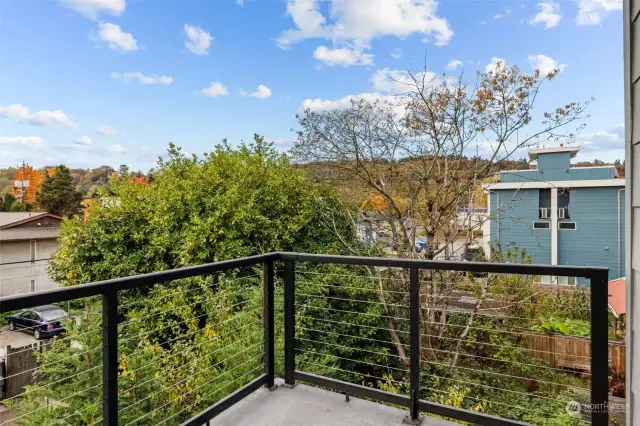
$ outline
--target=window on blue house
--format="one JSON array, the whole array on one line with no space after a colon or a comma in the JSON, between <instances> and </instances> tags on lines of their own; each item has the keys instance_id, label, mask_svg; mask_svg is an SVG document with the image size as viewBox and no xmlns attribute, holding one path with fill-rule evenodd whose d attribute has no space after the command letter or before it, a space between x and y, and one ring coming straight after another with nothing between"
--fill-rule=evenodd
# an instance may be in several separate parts
<instances>
[{"instance_id":1,"label":"window on blue house","mask_svg":"<svg viewBox=\"0 0 640 426\"><path fill-rule=\"evenodd\" d=\"M558 225L558 229L561 230L576 230L577 226L576 227L576 222L559 222Z\"/></svg>"},{"instance_id":2,"label":"window on blue house","mask_svg":"<svg viewBox=\"0 0 640 426\"><path fill-rule=\"evenodd\" d=\"M560 285L564 285L575 286L576 284L576 277L556 277L557 279L557 284Z\"/></svg>"},{"instance_id":3,"label":"window on blue house","mask_svg":"<svg viewBox=\"0 0 640 426\"><path fill-rule=\"evenodd\" d=\"M546 219L551 217L551 189L539 189L539 219ZM543 227L538 229L544 229Z\"/></svg>"},{"instance_id":4,"label":"window on blue house","mask_svg":"<svg viewBox=\"0 0 640 426\"><path fill-rule=\"evenodd\" d=\"M557 203L558 207L558 217L562 219L570 219L570 194L569 189L564 188L560 188L558 191L558 199Z\"/></svg>"},{"instance_id":5,"label":"window on blue house","mask_svg":"<svg viewBox=\"0 0 640 426\"><path fill-rule=\"evenodd\" d=\"M534 221L533 224L533 229L550 229L550 222L542 221Z\"/></svg>"},{"instance_id":6,"label":"window on blue house","mask_svg":"<svg viewBox=\"0 0 640 426\"><path fill-rule=\"evenodd\" d=\"M546 275L544 276L537 276L535 282L538 284L553 285L572 286L576 286L576 277L551 276Z\"/></svg>"}]
</instances>

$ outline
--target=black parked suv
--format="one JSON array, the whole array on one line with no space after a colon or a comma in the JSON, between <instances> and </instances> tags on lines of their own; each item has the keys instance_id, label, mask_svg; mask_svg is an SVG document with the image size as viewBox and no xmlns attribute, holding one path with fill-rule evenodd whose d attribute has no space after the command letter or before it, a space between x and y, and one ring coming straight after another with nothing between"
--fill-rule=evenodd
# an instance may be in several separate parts
<instances>
[{"instance_id":1,"label":"black parked suv","mask_svg":"<svg viewBox=\"0 0 640 426\"><path fill-rule=\"evenodd\" d=\"M11 331L20 330L32 333L36 339L47 338L66 332L60 321L68 316L67 312L55 305L46 305L31 310L27 310L17 314L12 315L9 319L9 328Z\"/></svg>"}]
</instances>

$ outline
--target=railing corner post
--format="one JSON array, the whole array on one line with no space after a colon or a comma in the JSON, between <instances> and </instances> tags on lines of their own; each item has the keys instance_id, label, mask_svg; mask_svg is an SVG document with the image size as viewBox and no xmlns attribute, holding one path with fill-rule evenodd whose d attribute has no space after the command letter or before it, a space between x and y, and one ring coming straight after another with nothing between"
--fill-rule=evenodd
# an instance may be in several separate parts
<instances>
[{"instance_id":1,"label":"railing corner post","mask_svg":"<svg viewBox=\"0 0 640 426\"><path fill-rule=\"evenodd\" d=\"M103 356L102 364L103 376L103 426L118 426L118 316L117 295L117 291L110 291L102 295L102 322Z\"/></svg>"},{"instance_id":2,"label":"railing corner post","mask_svg":"<svg viewBox=\"0 0 640 426\"><path fill-rule=\"evenodd\" d=\"M411 424L420 424L419 402L420 396L420 359L421 355L420 346L420 294L419 269L412 266L409 270L410 316L410 418L408 419Z\"/></svg>"},{"instance_id":3,"label":"railing corner post","mask_svg":"<svg viewBox=\"0 0 640 426\"><path fill-rule=\"evenodd\" d=\"M274 387L275 366L274 345L274 264L272 260L268 260L263 263L264 311L264 350L265 372L266 378L265 387L270 389Z\"/></svg>"},{"instance_id":4,"label":"railing corner post","mask_svg":"<svg viewBox=\"0 0 640 426\"><path fill-rule=\"evenodd\" d=\"M286 260L284 266L284 313L285 355L285 384L291 386L295 385L294 371L295 369L295 263L290 260Z\"/></svg>"},{"instance_id":5,"label":"railing corner post","mask_svg":"<svg viewBox=\"0 0 640 426\"><path fill-rule=\"evenodd\" d=\"M608 285L608 270L603 270L592 276L590 280L591 290L590 308L591 314L591 424L595 426L605 426L609 425L608 394L609 389L608 376L608 302L609 298Z\"/></svg>"}]
</instances>

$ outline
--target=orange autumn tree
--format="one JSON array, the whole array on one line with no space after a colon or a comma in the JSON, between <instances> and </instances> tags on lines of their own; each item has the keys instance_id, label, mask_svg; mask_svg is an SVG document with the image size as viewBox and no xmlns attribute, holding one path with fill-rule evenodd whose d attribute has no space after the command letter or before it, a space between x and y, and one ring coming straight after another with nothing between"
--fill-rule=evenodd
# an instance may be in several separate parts
<instances>
[{"instance_id":1,"label":"orange autumn tree","mask_svg":"<svg viewBox=\"0 0 640 426\"><path fill-rule=\"evenodd\" d=\"M27 205L33 205L36 201L36 196L43 182L46 175L53 176L54 168L47 168L43 173L39 171L31 166L24 166L16 169L13 179L13 183L9 192L16 197L16 199Z\"/></svg>"}]
</instances>

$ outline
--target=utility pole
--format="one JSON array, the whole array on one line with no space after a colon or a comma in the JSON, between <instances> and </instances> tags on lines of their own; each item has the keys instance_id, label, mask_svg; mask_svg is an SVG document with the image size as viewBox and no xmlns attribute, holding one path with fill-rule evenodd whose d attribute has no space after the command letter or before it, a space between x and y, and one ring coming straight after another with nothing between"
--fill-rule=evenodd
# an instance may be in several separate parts
<instances>
[{"instance_id":1,"label":"utility pole","mask_svg":"<svg viewBox=\"0 0 640 426\"><path fill-rule=\"evenodd\" d=\"M22 167L21 192L22 193L21 202L25 206L25 193L26 169L26 165L24 159L22 163Z\"/></svg>"}]
</instances>

